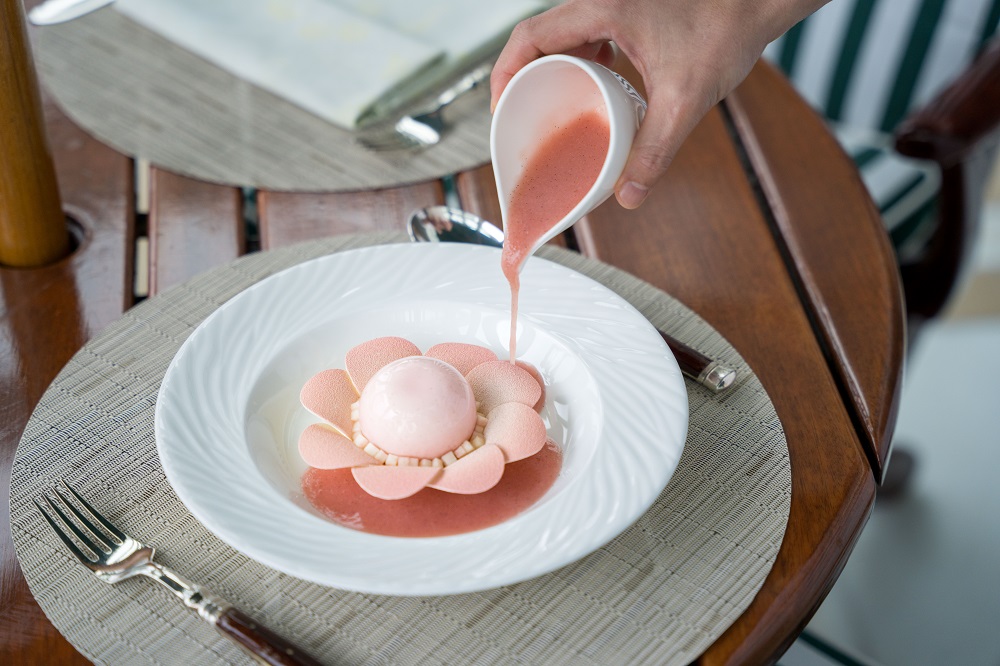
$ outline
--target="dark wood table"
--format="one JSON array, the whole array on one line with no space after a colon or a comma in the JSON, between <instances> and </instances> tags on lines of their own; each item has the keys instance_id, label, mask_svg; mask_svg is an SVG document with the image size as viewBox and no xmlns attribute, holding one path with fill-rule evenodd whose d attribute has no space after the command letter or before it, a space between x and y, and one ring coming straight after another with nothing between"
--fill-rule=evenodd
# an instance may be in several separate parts
<instances>
[{"instance_id":1,"label":"dark wood table","mask_svg":"<svg viewBox=\"0 0 1000 666\"><path fill-rule=\"evenodd\" d=\"M738 621L702 656L701 663L763 663L775 660L798 635L838 577L870 513L887 457L898 400L904 344L904 321L898 275L890 245L856 171L823 124L773 69L761 63L738 90L703 120L642 208L629 213L611 200L585 219L563 243L622 268L674 295L706 319L741 352L768 391L786 431L793 476L790 520L777 560L759 594ZM45 118L65 211L79 226L79 245L70 257L38 269L0 269L0 477L7 497L14 451L32 410L58 371L84 343L135 303L136 240L149 238L148 282L152 295L244 253L356 230L397 229L414 208L445 202L441 181L378 191L304 194L258 191L256 220L248 222L241 191L151 169L148 212L136 208L134 161L91 139L47 100ZM33 599L20 572L11 541L7 501L0 504L0 664L87 663L49 623ZM500 217L489 165L456 176L462 206L495 221Z\"/></svg>"}]
</instances>

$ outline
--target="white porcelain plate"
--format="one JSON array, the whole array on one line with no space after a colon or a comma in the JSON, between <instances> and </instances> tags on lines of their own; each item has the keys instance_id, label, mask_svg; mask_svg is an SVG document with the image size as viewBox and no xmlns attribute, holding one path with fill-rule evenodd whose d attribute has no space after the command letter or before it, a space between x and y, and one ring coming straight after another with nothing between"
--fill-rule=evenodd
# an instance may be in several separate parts
<instances>
[{"instance_id":1,"label":"white porcelain plate","mask_svg":"<svg viewBox=\"0 0 1000 666\"><path fill-rule=\"evenodd\" d=\"M299 433L315 419L298 404L299 389L317 371L344 366L344 354L354 345L377 336L395 335L408 338L424 350L437 342L471 342L489 347L505 358L509 331L509 290L499 268L498 249L456 244L408 244L378 246L338 253L298 265L255 284L219 308L194 331L170 364L158 395L155 428L159 455L168 479L184 504L207 528L244 554L288 574L338 588L379 594L424 595L462 593L514 583L551 571L594 551L631 525L655 500L672 475L682 452L688 421L686 390L678 365L653 327L627 302L593 280L557 264L533 257L523 269L517 356L540 369L548 389L543 414L550 436L563 450L563 466L555 485L532 508L504 523L475 532L441 538L398 538L374 535L333 524L319 515L304 498L299 480L306 468L296 452Z\"/></svg>"}]
</instances>

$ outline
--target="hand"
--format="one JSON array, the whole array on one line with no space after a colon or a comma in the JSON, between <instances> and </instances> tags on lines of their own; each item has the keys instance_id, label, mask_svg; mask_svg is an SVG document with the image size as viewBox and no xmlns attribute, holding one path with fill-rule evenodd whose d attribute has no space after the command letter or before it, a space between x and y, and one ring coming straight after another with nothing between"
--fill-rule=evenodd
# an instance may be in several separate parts
<instances>
[{"instance_id":1,"label":"hand","mask_svg":"<svg viewBox=\"0 0 1000 666\"><path fill-rule=\"evenodd\" d=\"M571 0L517 25L494 67L491 78L492 103L493 107L512 76L528 63L544 55L563 53L588 58L610 67L616 57L610 41L631 61L642 77L648 98L649 108L632 145L630 156L616 187L616 196L622 207L637 208L652 186L665 172L685 138L706 113L746 77L766 45L811 12L819 8L827 0Z\"/></svg>"}]
</instances>

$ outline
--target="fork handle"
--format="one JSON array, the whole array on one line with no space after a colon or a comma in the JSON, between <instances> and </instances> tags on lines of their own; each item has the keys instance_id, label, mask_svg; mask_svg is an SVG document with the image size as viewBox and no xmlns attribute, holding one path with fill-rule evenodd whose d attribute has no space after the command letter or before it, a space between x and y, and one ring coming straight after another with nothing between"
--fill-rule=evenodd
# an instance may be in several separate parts
<instances>
[{"instance_id":1,"label":"fork handle","mask_svg":"<svg viewBox=\"0 0 1000 666\"><path fill-rule=\"evenodd\" d=\"M215 623L218 630L250 652L265 663L275 666L320 666L320 663L277 634L263 626L236 608L230 607L220 613Z\"/></svg>"},{"instance_id":2,"label":"fork handle","mask_svg":"<svg viewBox=\"0 0 1000 666\"><path fill-rule=\"evenodd\" d=\"M145 557L146 561L133 572L151 578L164 586L176 595L189 608L197 612L200 617L210 623L225 636L239 645L261 662L275 666L319 666L319 662L282 637L258 623L253 619L227 602L213 595L166 566L152 560L153 550L146 548Z\"/></svg>"}]
</instances>

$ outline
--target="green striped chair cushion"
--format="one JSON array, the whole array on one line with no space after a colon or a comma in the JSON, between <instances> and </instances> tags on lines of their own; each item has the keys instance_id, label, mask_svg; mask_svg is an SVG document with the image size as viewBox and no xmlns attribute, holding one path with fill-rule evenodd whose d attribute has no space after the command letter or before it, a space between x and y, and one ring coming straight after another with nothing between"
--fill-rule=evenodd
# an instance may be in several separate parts
<instances>
[{"instance_id":1,"label":"green striped chair cushion","mask_svg":"<svg viewBox=\"0 0 1000 666\"><path fill-rule=\"evenodd\" d=\"M941 178L933 164L903 158L892 151L890 134L909 111L925 103L960 74L997 30L1000 19L1000 0L833 0L767 47L763 55L785 71L802 96L829 120L842 144L859 166L863 178L884 219L899 255L917 254L934 225L934 203Z\"/></svg>"},{"instance_id":2,"label":"green striped chair cushion","mask_svg":"<svg viewBox=\"0 0 1000 666\"><path fill-rule=\"evenodd\" d=\"M963 70L995 32L1000 21L1000 0L834 0L795 26L765 50L765 57L775 63L787 74L801 94L828 119L840 124L892 132L908 111L928 101Z\"/></svg>"},{"instance_id":3,"label":"green striped chair cushion","mask_svg":"<svg viewBox=\"0 0 1000 666\"><path fill-rule=\"evenodd\" d=\"M878 208L898 254L903 258L917 256L933 228L936 202L941 180L940 171L934 162L905 158L893 151L891 135L864 129L836 126L833 131L841 144L857 165L865 185Z\"/></svg>"}]
</instances>

